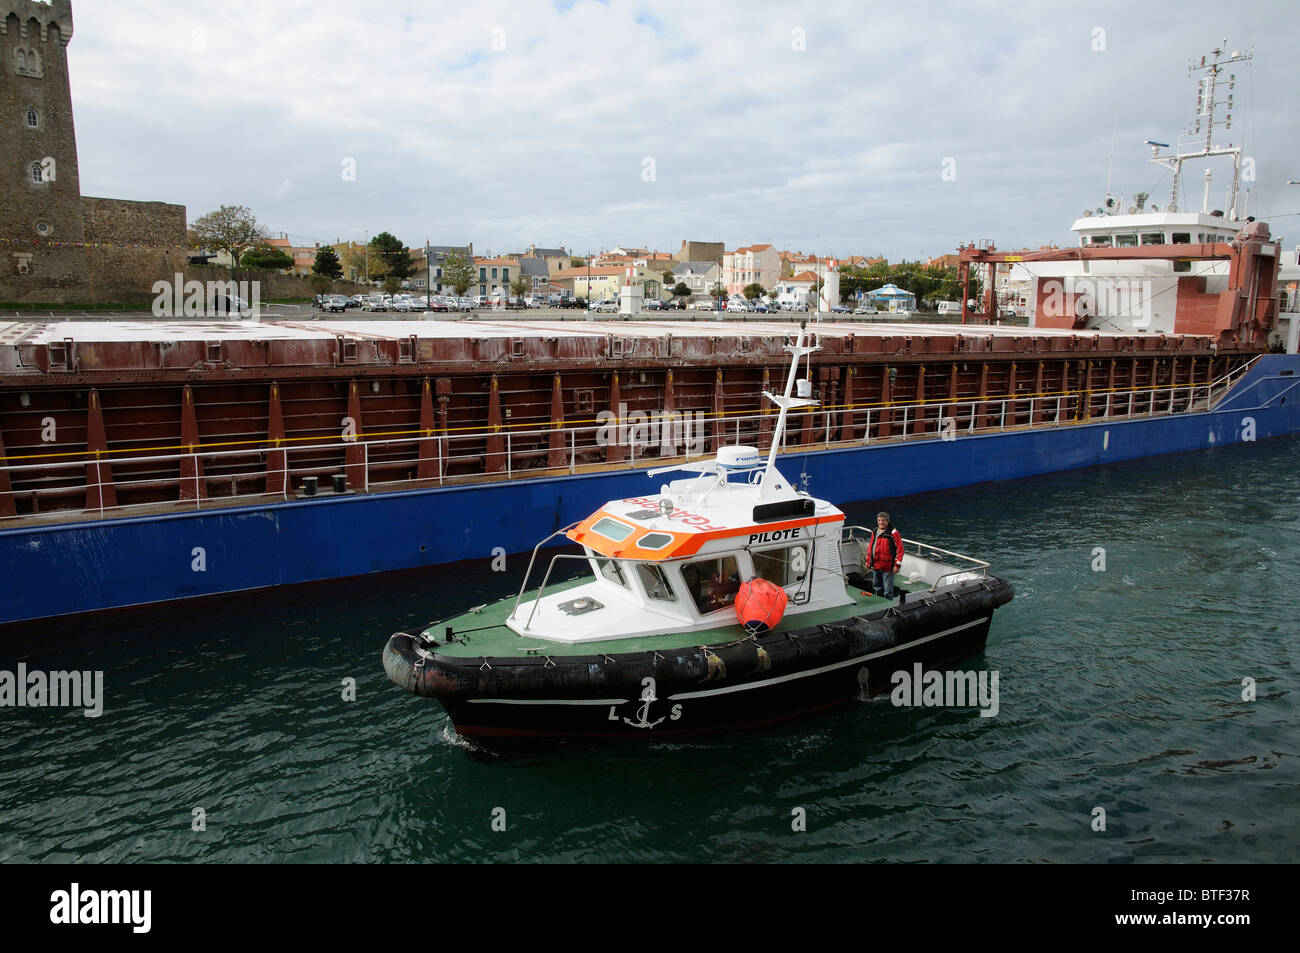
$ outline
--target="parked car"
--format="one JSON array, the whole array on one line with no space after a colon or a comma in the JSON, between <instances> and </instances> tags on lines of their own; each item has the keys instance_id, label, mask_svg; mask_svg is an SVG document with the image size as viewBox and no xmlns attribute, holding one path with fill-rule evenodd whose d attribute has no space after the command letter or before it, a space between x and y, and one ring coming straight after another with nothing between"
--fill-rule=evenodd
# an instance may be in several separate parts
<instances>
[{"instance_id":1,"label":"parked car","mask_svg":"<svg viewBox=\"0 0 1300 953\"><path fill-rule=\"evenodd\" d=\"M357 294L348 299L351 302L350 307L361 309L365 306L366 296L362 294Z\"/></svg>"},{"instance_id":2,"label":"parked car","mask_svg":"<svg viewBox=\"0 0 1300 953\"><path fill-rule=\"evenodd\" d=\"M831 313L844 314L851 313L847 307L840 305L835 305L830 308Z\"/></svg>"},{"instance_id":3,"label":"parked car","mask_svg":"<svg viewBox=\"0 0 1300 953\"><path fill-rule=\"evenodd\" d=\"M726 310L730 312L749 312L751 309L745 299L740 297L731 297L726 304Z\"/></svg>"},{"instance_id":4,"label":"parked car","mask_svg":"<svg viewBox=\"0 0 1300 953\"><path fill-rule=\"evenodd\" d=\"M216 294L212 300L213 311L219 315L227 315L238 318L252 317L252 313L250 304L240 297L226 294Z\"/></svg>"},{"instance_id":5,"label":"parked car","mask_svg":"<svg viewBox=\"0 0 1300 953\"><path fill-rule=\"evenodd\" d=\"M324 300L323 306L322 310L326 310L335 313L340 313L345 311L349 306L349 299L341 295L328 295Z\"/></svg>"},{"instance_id":6,"label":"parked car","mask_svg":"<svg viewBox=\"0 0 1300 953\"><path fill-rule=\"evenodd\" d=\"M378 295L373 295L365 297L362 307L362 311L375 312L384 312L388 310L388 305L382 296Z\"/></svg>"},{"instance_id":7,"label":"parked car","mask_svg":"<svg viewBox=\"0 0 1300 953\"><path fill-rule=\"evenodd\" d=\"M873 306L869 305L858 305L853 311L854 314L860 314L873 315L878 313L877 309Z\"/></svg>"},{"instance_id":8,"label":"parked car","mask_svg":"<svg viewBox=\"0 0 1300 953\"><path fill-rule=\"evenodd\" d=\"M598 313L617 313L619 309L619 302L615 299L605 299L590 306L588 310Z\"/></svg>"}]
</instances>

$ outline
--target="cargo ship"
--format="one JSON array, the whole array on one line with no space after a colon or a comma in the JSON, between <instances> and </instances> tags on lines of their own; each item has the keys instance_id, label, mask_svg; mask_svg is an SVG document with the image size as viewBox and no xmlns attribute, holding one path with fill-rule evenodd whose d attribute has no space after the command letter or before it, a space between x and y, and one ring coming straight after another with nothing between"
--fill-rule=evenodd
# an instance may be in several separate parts
<instances>
[{"instance_id":1,"label":"cargo ship","mask_svg":"<svg viewBox=\"0 0 1300 953\"><path fill-rule=\"evenodd\" d=\"M199 322L193 321L0 323L0 624L527 552L536 540L584 517L591 498L626 499L646 493L645 469L710 457L729 444L770 450L775 417L755 408L781 370L801 315L685 320L629 315L527 321L495 314L460 320ZM871 500L1297 433L1297 257L1272 238L1266 223L1207 206L1199 212L1124 207L1111 201L1075 224L1078 248L1006 253L982 241L959 251L961 277L980 276L983 293L962 303L962 324L868 323L814 316L821 347L805 367L819 404L791 415L778 457L821 497L843 501ZM1005 322L1006 281L1017 282L1025 304L1024 326ZM1154 156L1165 164L1222 153L1207 140L1203 149Z\"/></svg>"}]
</instances>

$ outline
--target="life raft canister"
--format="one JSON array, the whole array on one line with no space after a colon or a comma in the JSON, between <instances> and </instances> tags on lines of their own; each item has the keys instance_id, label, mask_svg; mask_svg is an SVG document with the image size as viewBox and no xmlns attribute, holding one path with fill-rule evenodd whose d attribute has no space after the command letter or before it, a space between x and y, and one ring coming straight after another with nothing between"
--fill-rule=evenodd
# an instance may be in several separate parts
<instances>
[{"instance_id":1,"label":"life raft canister","mask_svg":"<svg viewBox=\"0 0 1300 953\"><path fill-rule=\"evenodd\" d=\"M788 602L787 594L782 588L763 578L756 578L741 584L734 603L738 619L750 634L760 634L767 631L780 622Z\"/></svg>"}]
</instances>

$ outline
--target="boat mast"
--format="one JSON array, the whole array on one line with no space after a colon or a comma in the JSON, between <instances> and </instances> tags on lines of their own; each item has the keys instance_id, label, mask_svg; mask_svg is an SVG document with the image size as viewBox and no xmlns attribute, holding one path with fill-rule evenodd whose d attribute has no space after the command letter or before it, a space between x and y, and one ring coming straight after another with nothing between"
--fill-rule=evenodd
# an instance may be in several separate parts
<instances>
[{"instance_id":1,"label":"boat mast","mask_svg":"<svg viewBox=\"0 0 1300 953\"><path fill-rule=\"evenodd\" d=\"M795 345L785 345L785 350L792 355L791 363L784 394L780 396L765 391L764 395L780 408L777 422L774 431L768 459L760 485L759 496L760 500L777 494L776 483L783 478L775 467L775 459L782 442L789 408L816 406L819 402L804 395L805 387L800 386L800 396L792 397L800 357L821 350L819 345L804 346L806 323L802 323ZM806 389L810 395L810 386Z\"/></svg>"},{"instance_id":2,"label":"boat mast","mask_svg":"<svg viewBox=\"0 0 1300 953\"><path fill-rule=\"evenodd\" d=\"M1168 144L1146 141L1152 148L1152 162L1166 167L1172 172L1171 195L1166 211L1176 212L1182 163L1190 159L1229 155L1233 157L1233 178L1229 193L1228 218L1236 220L1240 177L1241 151L1239 147L1214 148L1215 106L1226 106L1228 111L1224 120L1216 123L1230 130L1234 95L1230 91L1225 101L1217 101L1217 88L1223 67L1236 62L1247 62L1253 59L1253 52L1233 51L1225 56L1227 42L1225 38L1222 46L1188 65L1188 75L1204 70L1207 74L1198 81L1198 91L1196 117L1190 130L1191 135L1199 135L1204 127L1205 139L1201 150L1193 152L1160 155L1160 148L1169 148ZM1235 87L1235 73L1227 77L1229 91ZM1208 212L1208 169L1205 205Z\"/></svg>"}]
</instances>

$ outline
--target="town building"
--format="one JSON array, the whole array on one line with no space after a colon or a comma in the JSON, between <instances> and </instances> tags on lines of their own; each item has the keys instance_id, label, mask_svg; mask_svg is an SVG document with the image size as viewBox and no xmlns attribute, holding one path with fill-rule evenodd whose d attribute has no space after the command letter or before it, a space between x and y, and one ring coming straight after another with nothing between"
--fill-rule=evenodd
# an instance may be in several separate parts
<instances>
[{"instance_id":1,"label":"town building","mask_svg":"<svg viewBox=\"0 0 1300 953\"><path fill-rule=\"evenodd\" d=\"M729 295L741 295L745 287L755 283L761 285L765 291L770 291L781 277L781 256L771 244L758 244L739 248L732 252L724 253L722 261L722 282Z\"/></svg>"}]
</instances>

